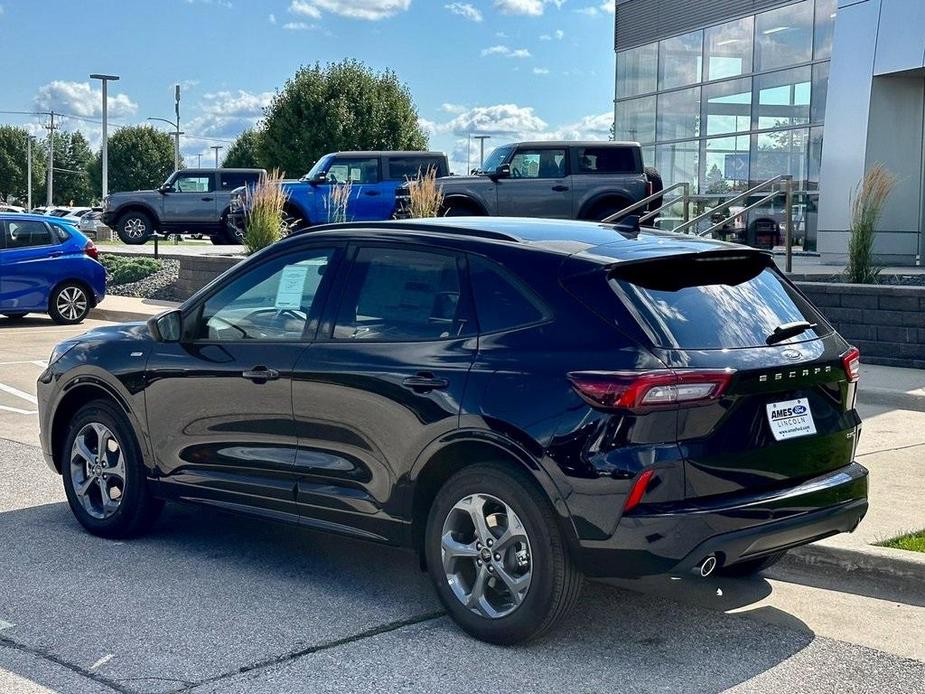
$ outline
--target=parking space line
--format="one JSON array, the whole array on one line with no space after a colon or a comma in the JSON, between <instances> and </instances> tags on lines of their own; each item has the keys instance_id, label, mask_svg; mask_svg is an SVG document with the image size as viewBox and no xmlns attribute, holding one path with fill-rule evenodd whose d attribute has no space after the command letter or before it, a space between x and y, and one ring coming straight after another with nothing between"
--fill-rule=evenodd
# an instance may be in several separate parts
<instances>
[{"instance_id":1,"label":"parking space line","mask_svg":"<svg viewBox=\"0 0 925 694\"><path fill-rule=\"evenodd\" d=\"M30 415L34 415L39 413L34 410L26 410L9 406L0 405L0 411L5 411L19 414Z\"/></svg>"},{"instance_id":2,"label":"parking space line","mask_svg":"<svg viewBox=\"0 0 925 694\"><path fill-rule=\"evenodd\" d=\"M89 667L89 672L94 672L107 663L114 657L113 654L108 654L102 657Z\"/></svg>"},{"instance_id":3,"label":"parking space line","mask_svg":"<svg viewBox=\"0 0 925 694\"><path fill-rule=\"evenodd\" d=\"M25 400L33 404L37 405L37 397L8 385L0 383L0 391L7 393Z\"/></svg>"},{"instance_id":4,"label":"parking space line","mask_svg":"<svg viewBox=\"0 0 925 694\"><path fill-rule=\"evenodd\" d=\"M0 367L4 366L8 366L21 365L32 364L44 368L47 366L47 361L41 360L21 360L17 361L12 361L0 362Z\"/></svg>"}]
</instances>

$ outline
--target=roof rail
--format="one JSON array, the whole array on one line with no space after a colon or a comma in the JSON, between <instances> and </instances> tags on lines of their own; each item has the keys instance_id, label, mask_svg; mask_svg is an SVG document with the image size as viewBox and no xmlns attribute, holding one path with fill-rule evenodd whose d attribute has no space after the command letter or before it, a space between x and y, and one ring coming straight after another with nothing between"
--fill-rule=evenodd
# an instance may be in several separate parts
<instances>
[{"instance_id":1,"label":"roof rail","mask_svg":"<svg viewBox=\"0 0 925 694\"><path fill-rule=\"evenodd\" d=\"M390 221L352 222L331 223L300 229L290 234L289 237L324 231L373 229L378 230L427 232L432 233L465 236L495 240L518 242L522 240L515 236L501 232L489 230L439 224L416 223L403 220Z\"/></svg>"}]
</instances>

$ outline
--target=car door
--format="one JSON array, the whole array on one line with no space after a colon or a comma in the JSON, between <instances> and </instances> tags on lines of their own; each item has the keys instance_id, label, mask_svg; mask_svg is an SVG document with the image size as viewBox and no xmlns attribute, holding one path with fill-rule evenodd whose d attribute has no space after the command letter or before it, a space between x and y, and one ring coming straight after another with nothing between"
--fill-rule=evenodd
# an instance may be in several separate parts
<instances>
[{"instance_id":1,"label":"car door","mask_svg":"<svg viewBox=\"0 0 925 694\"><path fill-rule=\"evenodd\" d=\"M497 179L498 214L504 216L521 216L555 218L572 218L572 194L567 151L565 147L519 147L510 159L510 176Z\"/></svg>"},{"instance_id":2,"label":"car door","mask_svg":"<svg viewBox=\"0 0 925 694\"><path fill-rule=\"evenodd\" d=\"M402 482L420 452L434 439L456 428L469 370L477 350L476 328L472 315L464 257L453 252L400 245L363 244L351 249L354 258L348 275L341 280L339 308L331 302L319 338L299 357L293 383L293 398L298 444L296 467L299 474L297 496L303 524L342 529L380 540L398 541L407 527L400 519Z\"/></svg>"},{"instance_id":3,"label":"car door","mask_svg":"<svg viewBox=\"0 0 925 694\"><path fill-rule=\"evenodd\" d=\"M325 184L317 187L322 196L316 197L317 218L323 222L330 221L375 221L391 218L392 207L385 211L388 201L380 186L380 160L378 156L336 155L327 169ZM344 212L343 199L339 199L339 193L346 197L346 207ZM349 188L343 187L349 183Z\"/></svg>"},{"instance_id":4,"label":"car door","mask_svg":"<svg viewBox=\"0 0 925 694\"><path fill-rule=\"evenodd\" d=\"M174 176L171 189L163 193L163 220L167 225L187 229L194 229L200 226L214 224L218 217L214 173L198 171L185 172L181 171Z\"/></svg>"},{"instance_id":5,"label":"car door","mask_svg":"<svg viewBox=\"0 0 925 694\"><path fill-rule=\"evenodd\" d=\"M64 255L57 237L46 223L36 220L23 219L19 220L8 219L0 223L4 239L0 247L0 309L13 311L46 310L51 289L62 278L61 261Z\"/></svg>"},{"instance_id":6,"label":"car door","mask_svg":"<svg viewBox=\"0 0 925 694\"><path fill-rule=\"evenodd\" d=\"M149 432L161 480L175 496L296 519L294 466L297 440L293 426L291 391L293 368L317 328L320 311L342 251L335 245L310 245L297 250L271 256L230 277L201 300L184 310L182 336L180 342L158 342L148 362L146 393Z\"/></svg>"}]
</instances>

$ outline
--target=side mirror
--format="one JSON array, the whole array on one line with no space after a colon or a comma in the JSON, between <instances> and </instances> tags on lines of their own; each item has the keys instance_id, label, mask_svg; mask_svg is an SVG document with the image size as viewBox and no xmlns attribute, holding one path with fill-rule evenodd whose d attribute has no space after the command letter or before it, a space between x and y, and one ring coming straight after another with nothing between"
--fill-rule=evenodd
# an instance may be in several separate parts
<instances>
[{"instance_id":1,"label":"side mirror","mask_svg":"<svg viewBox=\"0 0 925 694\"><path fill-rule=\"evenodd\" d=\"M506 178L510 177L511 172L511 168L509 164L500 164L496 169L494 173L494 178Z\"/></svg>"},{"instance_id":2,"label":"side mirror","mask_svg":"<svg viewBox=\"0 0 925 694\"><path fill-rule=\"evenodd\" d=\"M151 318L148 322L148 327L154 339L160 342L179 342L182 332L182 312L178 309L174 309Z\"/></svg>"},{"instance_id":3,"label":"side mirror","mask_svg":"<svg viewBox=\"0 0 925 694\"><path fill-rule=\"evenodd\" d=\"M327 172L321 171L313 177L310 181L311 184L314 185L325 183L327 179Z\"/></svg>"},{"instance_id":4,"label":"side mirror","mask_svg":"<svg viewBox=\"0 0 925 694\"><path fill-rule=\"evenodd\" d=\"M161 194L165 194L173 191L173 189L172 185L166 183L162 185L157 189Z\"/></svg>"}]
</instances>

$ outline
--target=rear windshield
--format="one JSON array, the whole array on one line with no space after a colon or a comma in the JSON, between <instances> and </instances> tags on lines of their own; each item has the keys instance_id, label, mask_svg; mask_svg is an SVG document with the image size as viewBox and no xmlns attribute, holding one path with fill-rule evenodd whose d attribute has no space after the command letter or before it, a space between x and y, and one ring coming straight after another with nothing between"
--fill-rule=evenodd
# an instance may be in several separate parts
<instances>
[{"instance_id":1,"label":"rear windshield","mask_svg":"<svg viewBox=\"0 0 925 694\"><path fill-rule=\"evenodd\" d=\"M727 349L765 346L776 327L805 320L817 326L777 343L783 344L814 339L831 332L831 328L811 305L788 285L766 257L756 254L750 256L725 257L675 258L639 263L615 270L610 281L615 291L622 296L659 346L686 349Z\"/></svg>"}]
</instances>

